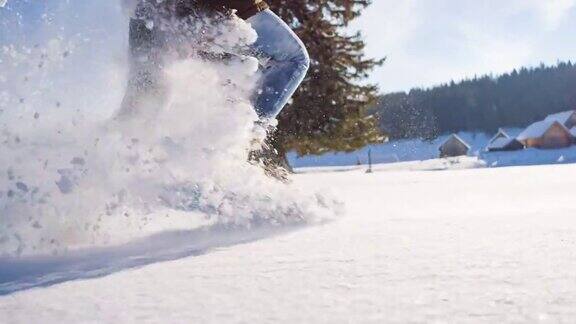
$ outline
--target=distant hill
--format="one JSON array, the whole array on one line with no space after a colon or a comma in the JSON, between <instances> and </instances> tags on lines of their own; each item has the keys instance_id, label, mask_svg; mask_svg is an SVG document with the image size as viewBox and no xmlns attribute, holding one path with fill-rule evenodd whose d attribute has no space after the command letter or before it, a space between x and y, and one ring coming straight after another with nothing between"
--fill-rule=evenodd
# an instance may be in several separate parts
<instances>
[{"instance_id":1,"label":"distant hill","mask_svg":"<svg viewBox=\"0 0 576 324\"><path fill-rule=\"evenodd\" d=\"M409 93L393 93L380 96L378 104L369 111L378 117L382 131L389 135L392 140L397 139L417 138L432 139L442 134L465 131L494 133L499 127L524 127L553 113L576 108L576 66L571 61L551 66L540 65L536 68L524 68L496 77L488 76L478 77L457 83L453 82L428 89L413 89Z\"/></svg>"}]
</instances>

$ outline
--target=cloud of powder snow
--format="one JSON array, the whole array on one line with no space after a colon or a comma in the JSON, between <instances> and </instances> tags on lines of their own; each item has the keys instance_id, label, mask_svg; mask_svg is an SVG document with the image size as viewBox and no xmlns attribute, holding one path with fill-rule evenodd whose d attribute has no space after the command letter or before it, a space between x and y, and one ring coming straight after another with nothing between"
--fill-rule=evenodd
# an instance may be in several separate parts
<instances>
[{"instance_id":1,"label":"cloud of powder snow","mask_svg":"<svg viewBox=\"0 0 576 324\"><path fill-rule=\"evenodd\" d=\"M56 253L84 247L120 244L136 238L164 231L186 229L209 225L224 225L248 227L263 223L275 225L317 221L332 217L337 203L316 193L301 191L267 178L259 167L246 162L256 115L249 101L258 80L258 63L255 58L239 55L225 61L206 60L196 56L174 61L166 66L165 74L170 90L166 105L142 112L128 122L110 122L111 117L119 109L127 83L128 18L124 7L117 1L61 1L39 4L27 3L21 7L23 11L0 12L10 25L10 36L0 40L0 195L0 255L26 255ZM237 18L220 24L209 49L218 52L239 50L257 37L250 26Z\"/></svg>"}]
</instances>

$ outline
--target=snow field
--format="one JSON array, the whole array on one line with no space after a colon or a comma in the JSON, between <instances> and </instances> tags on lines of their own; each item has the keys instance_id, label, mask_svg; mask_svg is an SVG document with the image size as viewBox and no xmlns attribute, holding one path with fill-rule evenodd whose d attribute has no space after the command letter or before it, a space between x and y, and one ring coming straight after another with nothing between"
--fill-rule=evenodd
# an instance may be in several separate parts
<instances>
[{"instance_id":1,"label":"snow field","mask_svg":"<svg viewBox=\"0 0 576 324\"><path fill-rule=\"evenodd\" d=\"M575 253L576 209L573 203L574 165L436 171L395 171L366 174L362 171L300 174L296 176L296 187L331 189L347 203L346 216L334 222L252 242L209 250L204 254L119 272L101 278L68 282L45 288L20 291L0 298L0 317L15 323L36 321L70 323L74 322L177 323L274 323L281 322L336 323L468 322L472 323L571 322L576 320Z\"/></svg>"},{"instance_id":2,"label":"snow field","mask_svg":"<svg viewBox=\"0 0 576 324\"><path fill-rule=\"evenodd\" d=\"M359 161L364 165L368 164L368 152L370 149L372 156L372 163L379 164L402 162L421 161L439 158L439 153L438 148L451 135L443 135L432 141L425 141L418 139L410 139L394 141L375 145L371 145L350 153L340 152L332 152L317 156L312 155L308 156L299 157L292 152L288 156L291 166L298 168L321 167L327 166L331 167L354 166ZM461 132L457 135L467 142L471 147L469 155L474 156L478 156L488 143L490 139L490 135L483 133Z\"/></svg>"}]
</instances>

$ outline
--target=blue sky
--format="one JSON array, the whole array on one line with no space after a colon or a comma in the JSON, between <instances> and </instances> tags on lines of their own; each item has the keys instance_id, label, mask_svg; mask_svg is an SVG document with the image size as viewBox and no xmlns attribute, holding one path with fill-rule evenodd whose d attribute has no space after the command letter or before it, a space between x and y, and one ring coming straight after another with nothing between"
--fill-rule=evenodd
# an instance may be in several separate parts
<instances>
[{"instance_id":1,"label":"blue sky","mask_svg":"<svg viewBox=\"0 0 576 324\"><path fill-rule=\"evenodd\" d=\"M553 64L560 60L576 60L576 0L373 0L373 4L351 28L363 31L368 44L367 54L373 57L388 56L388 61L374 72L370 81L377 83L384 92L407 90L413 87L424 87L489 73L498 74L523 66L534 66L542 63ZM36 0L13 1L3 10L10 9L28 13L28 17L38 16L42 5ZM15 37L5 25L14 23L0 18L0 38Z\"/></svg>"},{"instance_id":2,"label":"blue sky","mask_svg":"<svg viewBox=\"0 0 576 324\"><path fill-rule=\"evenodd\" d=\"M498 74L523 66L534 66L541 63L553 64L560 60L576 60L576 0L388 0L373 0L373 4L352 27L363 32L368 43L368 54L373 57L387 56L388 60L383 67L374 72L371 81L376 82L384 92L407 90L413 87L425 87L449 81L491 73Z\"/></svg>"}]
</instances>

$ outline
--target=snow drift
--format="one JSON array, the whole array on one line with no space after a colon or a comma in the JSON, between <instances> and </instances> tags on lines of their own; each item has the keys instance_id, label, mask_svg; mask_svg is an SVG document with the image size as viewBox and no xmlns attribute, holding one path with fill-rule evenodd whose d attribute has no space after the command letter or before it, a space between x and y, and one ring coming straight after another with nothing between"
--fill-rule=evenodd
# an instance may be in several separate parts
<instances>
[{"instance_id":1,"label":"snow drift","mask_svg":"<svg viewBox=\"0 0 576 324\"><path fill-rule=\"evenodd\" d=\"M58 254L71 249L121 244L137 238L165 231L187 229L213 225L245 228L257 225L279 225L323 221L338 212L338 203L317 193L299 190L266 177L259 167L246 162L250 144L254 136L254 121L258 119L249 103L258 79L258 61L244 55L224 62L208 61L194 56L173 62L165 71L170 91L166 105L141 112L128 122L112 122L111 118L120 106L127 83L128 15L119 1L55 1L45 2L13 0L0 10L0 256ZM249 25L238 19L231 19L210 34L214 39L209 50L219 53L231 50L238 51L255 40L256 35Z\"/></svg>"}]
</instances>

